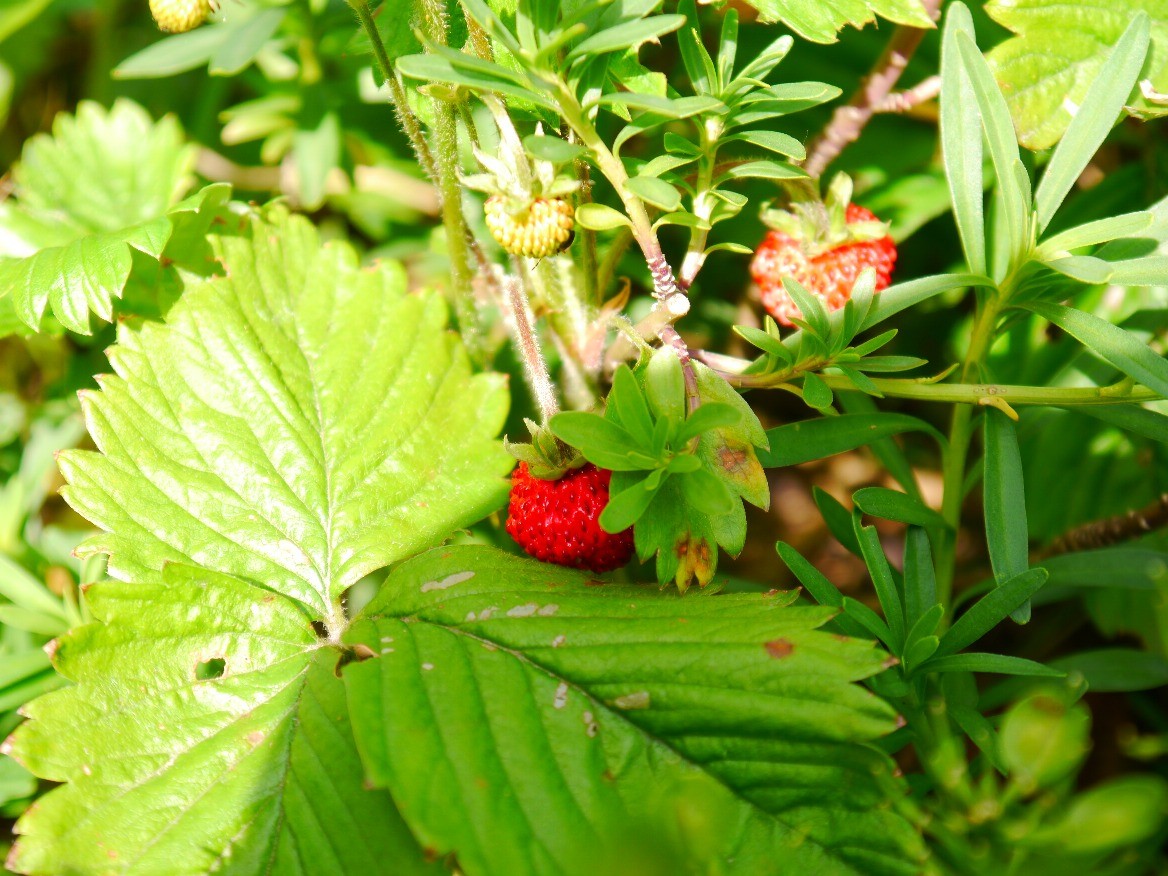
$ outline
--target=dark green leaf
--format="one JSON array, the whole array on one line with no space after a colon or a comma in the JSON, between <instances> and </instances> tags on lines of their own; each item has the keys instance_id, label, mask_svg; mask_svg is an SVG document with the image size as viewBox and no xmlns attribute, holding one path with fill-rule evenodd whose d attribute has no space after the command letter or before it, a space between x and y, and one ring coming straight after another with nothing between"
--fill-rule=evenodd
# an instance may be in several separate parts
<instances>
[{"instance_id":1,"label":"dark green leaf","mask_svg":"<svg viewBox=\"0 0 1168 876\"><path fill-rule=\"evenodd\" d=\"M987 546L996 581L1000 585L1022 574L1029 567L1029 543L1021 457L1014 423L1004 412L989 408L984 414L984 441L985 447L983 477ZM1011 614L1016 623L1027 623L1030 618L1030 604L1024 603Z\"/></svg>"},{"instance_id":2,"label":"dark green leaf","mask_svg":"<svg viewBox=\"0 0 1168 876\"><path fill-rule=\"evenodd\" d=\"M878 801L886 799L873 774L891 770L892 763L864 745L895 727L895 711L851 681L878 673L886 656L868 643L837 639L817 629L831 614L822 608L790 606L793 595L679 596L637 586L598 585L589 575L519 559L482 547L451 547L426 554L398 568L347 638L380 655L345 668L355 732L373 785L390 789L415 835L440 856L457 850L460 868L474 874L617 872L629 849L618 841L636 824L635 848L675 841L678 805L698 819L682 835L682 861L734 858L736 867L765 872L772 867L775 844L784 849L784 865L801 872L823 867L892 876L923 852L910 827ZM852 826L842 834L834 827L837 814Z\"/></svg>"},{"instance_id":3,"label":"dark green leaf","mask_svg":"<svg viewBox=\"0 0 1168 876\"><path fill-rule=\"evenodd\" d=\"M918 527L910 527L906 533L903 574L904 580L906 621L913 625L937 602L935 573L928 534Z\"/></svg>"},{"instance_id":4,"label":"dark green leaf","mask_svg":"<svg viewBox=\"0 0 1168 876\"><path fill-rule=\"evenodd\" d=\"M859 525L858 521L855 526L856 536L886 620L893 638L888 644L894 653L899 653L905 643L906 629L903 601L884 552L876 527Z\"/></svg>"},{"instance_id":5,"label":"dark green leaf","mask_svg":"<svg viewBox=\"0 0 1168 876\"><path fill-rule=\"evenodd\" d=\"M884 519L921 527L937 527L948 528L948 525L938 512L928 507L918 500L901 492L879 487L869 487L858 490L852 497L855 505L867 514Z\"/></svg>"},{"instance_id":6,"label":"dark green leaf","mask_svg":"<svg viewBox=\"0 0 1168 876\"><path fill-rule=\"evenodd\" d=\"M849 551L857 557L861 556L861 551L855 533L855 519L859 512L853 513L848 510L830 494L818 486L814 486L812 490L814 500L822 515L826 524L834 537Z\"/></svg>"},{"instance_id":7,"label":"dark green leaf","mask_svg":"<svg viewBox=\"0 0 1168 876\"><path fill-rule=\"evenodd\" d=\"M1005 655L971 652L934 657L919 668L923 671L938 673L949 672L974 672L1041 677L1063 677L1066 673L1056 668L1022 658Z\"/></svg>"},{"instance_id":8,"label":"dark green leaf","mask_svg":"<svg viewBox=\"0 0 1168 876\"><path fill-rule=\"evenodd\" d=\"M941 434L929 424L917 418L902 414L880 412L868 414L861 413L819 418L788 424L767 431L771 450L758 453L764 467L779 467L797 464L846 452L884 438L910 431L925 432L943 441Z\"/></svg>"},{"instance_id":9,"label":"dark green leaf","mask_svg":"<svg viewBox=\"0 0 1168 876\"><path fill-rule=\"evenodd\" d=\"M1126 648L1105 648L1096 650L1079 652L1052 661L1051 666L1066 672L1078 672L1084 676L1091 692L1125 692L1156 689L1168 685L1168 659L1152 653Z\"/></svg>"},{"instance_id":10,"label":"dark green leaf","mask_svg":"<svg viewBox=\"0 0 1168 876\"><path fill-rule=\"evenodd\" d=\"M891 650L899 650L895 636L881 617L866 605L850 597L845 596L842 600L843 614L840 619L845 618L859 625L874 638L882 643Z\"/></svg>"},{"instance_id":11,"label":"dark green leaf","mask_svg":"<svg viewBox=\"0 0 1168 876\"><path fill-rule=\"evenodd\" d=\"M834 398L832 391L818 375L810 372L804 375L803 386L803 399L807 405L817 410L825 411L831 408Z\"/></svg>"},{"instance_id":12,"label":"dark green leaf","mask_svg":"<svg viewBox=\"0 0 1168 876\"><path fill-rule=\"evenodd\" d=\"M938 657L950 655L962 650L977 641L1023 604L1047 582L1048 574L1043 568L1032 568L1001 585L983 597L961 616L944 636L937 653Z\"/></svg>"}]
</instances>

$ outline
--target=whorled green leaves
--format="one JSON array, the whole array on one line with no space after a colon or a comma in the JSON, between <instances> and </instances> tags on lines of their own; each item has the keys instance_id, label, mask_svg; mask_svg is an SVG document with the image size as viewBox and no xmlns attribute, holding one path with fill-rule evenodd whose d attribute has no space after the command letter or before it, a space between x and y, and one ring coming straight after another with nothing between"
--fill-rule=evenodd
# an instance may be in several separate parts
<instances>
[{"instance_id":1,"label":"whorled green leaves","mask_svg":"<svg viewBox=\"0 0 1168 876\"><path fill-rule=\"evenodd\" d=\"M15 328L14 316L31 329L38 330L48 310L64 328L87 335L90 331L90 314L111 322L115 300L123 294L137 255L160 260L181 216L220 206L226 197L226 186L212 186L183 201L178 201L191 184L194 154L174 117L154 123L142 107L122 99L108 111L95 104L82 101L75 116L60 115L54 123L53 133L30 140L13 172L15 198L0 205L0 310L11 313L3 322L8 329Z\"/></svg>"},{"instance_id":2,"label":"whorled green leaves","mask_svg":"<svg viewBox=\"0 0 1168 876\"><path fill-rule=\"evenodd\" d=\"M511 460L496 440L508 400L498 375L473 375L456 336L445 330L446 310L439 297L406 295L404 271L391 262L364 269L348 245L321 245L311 224L273 212L271 224L246 218L214 243L228 275L188 290L165 323L123 328L109 358L118 375L101 379L102 391L82 396L91 436L101 452L64 453L59 462L69 484L63 494L76 510L106 531L80 547L83 554L108 553L113 577L136 581L172 561L248 578L302 603L313 617L339 623L341 594L363 576L426 547L495 509L502 501Z\"/></svg>"},{"instance_id":3,"label":"whorled green leaves","mask_svg":"<svg viewBox=\"0 0 1168 876\"><path fill-rule=\"evenodd\" d=\"M56 666L77 685L35 702L9 749L42 777L64 782L23 819L14 864L25 873L352 873L410 873L422 860L387 798L364 792L347 720L335 646L345 624L340 595L363 576L439 541L489 512L503 499L510 459L495 438L506 412L507 396L497 376L474 376L437 298L406 294L403 270L393 263L362 268L349 246L321 244L311 224L276 210L222 227L212 243L226 276L189 287L164 324L124 325L109 358L117 371L83 401L96 452L72 452L61 456L68 502L106 532L83 545L81 553L107 553L114 582L95 586L89 599L102 620L62 639Z\"/></svg>"},{"instance_id":4,"label":"whorled green leaves","mask_svg":"<svg viewBox=\"0 0 1168 876\"><path fill-rule=\"evenodd\" d=\"M909 826L890 806L891 762L866 744L896 727L896 713L853 681L879 673L887 656L869 644L817 630L835 613L830 609L792 606L794 594L677 597L646 588L601 584L580 573L517 559L483 547L439 548L398 568L345 638L374 656L345 668L355 736L375 786L388 788L420 842L454 858L470 874L634 873L632 852L677 866L672 872L782 873L916 873L923 850Z\"/></svg>"}]
</instances>

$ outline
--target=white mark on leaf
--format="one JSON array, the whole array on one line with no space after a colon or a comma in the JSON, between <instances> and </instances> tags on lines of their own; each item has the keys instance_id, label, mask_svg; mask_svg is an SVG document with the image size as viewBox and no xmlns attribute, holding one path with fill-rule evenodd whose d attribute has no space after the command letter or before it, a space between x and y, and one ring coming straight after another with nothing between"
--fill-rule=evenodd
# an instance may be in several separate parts
<instances>
[{"instance_id":1,"label":"white mark on leaf","mask_svg":"<svg viewBox=\"0 0 1168 876\"><path fill-rule=\"evenodd\" d=\"M559 607L557 604L549 604L543 606L537 610L537 616L546 617L554 615L558 611Z\"/></svg>"},{"instance_id":2,"label":"white mark on leaf","mask_svg":"<svg viewBox=\"0 0 1168 876\"><path fill-rule=\"evenodd\" d=\"M641 690L617 698L613 701L613 705L623 710L630 710L647 709L650 705L650 695L648 691Z\"/></svg>"},{"instance_id":3,"label":"white mark on leaf","mask_svg":"<svg viewBox=\"0 0 1168 876\"><path fill-rule=\"evenodd\" d=\"M556 709L563 709L567 703L568 697L568 686L566 682L561 682L556 689L553 704Z\"/></svg>"},{"instance_id":4,"label":"white mark on leaf","mask_svg":"<svg viewBox=\"0 0 1168 876\"><path fill-rule=\"evenodd\" d=\"M427 662L422 664L421 668L425 671L430 671L434 669L434 664Z\"/></svg>"},{"instance_id":5,"label":"white mark on leaf","mask_svg":"<svg viewBox=\"0 0 1168 876\"><path fill-rule=\"evenodd\" d=\"M582 719L585 725L586 733L589 738L593 738L599 733L599 727L596 721L595 721L593 713L589 711L585 711L582 715Z\"/></svg>"},{"instance_id":6,"label":"white mark on leaf","mask_svg":"<svg viewBox=\"0 0 1168 876\"><path fill-rule=\"evenodd\" d=\"M381 643L386 644L392 643L394 640L394 638L390 636L385 636L380 639Z\"/></svg>"},{"instance_id":7,"label":"white mark on leaf","mask_svg":"<svg viewBox=\"0 0 1168 876\"><path fill-rule=\"evenodd\" d=\"M421 592L425 593L436 590L444 590L473 578L475 574L472 570L453 574L439 580L431 581L424 583L421 588Z\"/></svg>"},{"instance_id":8,"label":"white mark on leaf","mask_svg":"<svg viewBox=\"0 0 1168 876\"><path fill-rule=\"evenodd\" d=\"M507 617L518 618L533 616L537 611L539 607L536 603L529 603L516 606L507 611Z\"/></svg>"},{"instance_id":9,"label":"white mark on leaf","mask_svg":"<svg viewBox=\"0 0 1168 876\"><path fill-rule=\"evenodd\" d=\"M566 640L566 636L561 634L555 637L552 642L551 645L552 648L558 648L565 644Z\"/></svg>"}]
</instances>

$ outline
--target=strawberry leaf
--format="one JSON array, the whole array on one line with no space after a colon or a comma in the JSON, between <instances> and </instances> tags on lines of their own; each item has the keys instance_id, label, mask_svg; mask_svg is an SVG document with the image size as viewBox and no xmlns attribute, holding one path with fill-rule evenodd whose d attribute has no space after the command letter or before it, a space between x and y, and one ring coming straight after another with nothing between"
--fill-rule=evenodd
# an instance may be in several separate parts
<instances>
[{"instance_id":1,"label":"strawberry leaf","mask_svg":"<svg viewBox=\"0 0 1168 876\"><path fill-rule=\"evenodd\" d=\"M196 875L213 871L329 874L422 872L421 856L387 796L365 792L347 726L343 687L335 675L345 621L341 594L365 575L436 543L500 504L511 460L495 437L505 414L507 397L497 375L474 376L438 297L407 295L402 267L385 262L363 269L348 245L322 245L311 224L277 209L220 227L211 244L227 275L190 286L162 324L123 325L109 357L116 371L82 401L97 450L61 454L68 502L106 532L81 545L80 555L109 554L111 581L92 590L92 610L101 621L60 640L57 667L77 685L34 702L9 749L40 776L64 783L21 820L15 862L27 873L160 872ZM326 826L338 825L353 841L339 846Z\"/></svg>"},{"instance_id":2,"label":"strawberry leaf","mask_svg":"<svg viewBox=\"0 0 1168 876\"><path fill-rule=\"evenodd\" d=\"M103 453L73 452L61 456L67 502L107 532L81 545L79 554L109 553L112 576L134 581L172 561L244 576L301 602L316 618L337 615L341 593L365 575L432 544L494 509L503 499L510 458L494 438L507 403L497 376L471 377L464 352L445 327L446 311L439 298L406 295L404 272L394 263L363 270L347 245L322 246L310 224L274 210L270 223L245 218L231 236L216 237L215 249L229 276L189 288L164 325L124 326L109 358L118 376L104 378L101 393L84 393L83 404L91 435Z\"/></svg>"},{"instance_id":3,"label":"strawberry leaf","mask_svg":"<svg viewBox=\"0 0 1168 876\"><path fill-rule=\"evenodd\" d=\"M911 828L890 808L882 786L894 765L867 743L893 730L896 718L890 707L851 682L880 672L886 656L871 645L816 630L832 615L829 609L792 606L794 594L677 597L649 588L597 584L586 575L511 557L489 548L469 546L435 550L398 568L346 637L378 655L345 668L355 736L373 785L390 789L408 824L425 846L454 855L467 873L611 872L631 849L658 849L684 873L695 863L747 872L769 872L778 854L789 872L913 873L919 869L922 850ZM681 816L693 828L671 837L667 826Z\"/></svg>"},{"instance_id":4,"label":"strawberry leaf","mask_svg":"<svg viewBox=\"0 0 1168 876\"><path fill-rule=\"evenodd\" d=\"M213 872L304 874L420 874L432 871L387 794L366 791L348 720L343 686L333 673L339 654L319 641L300 606L257 585L191 567L173 566L133 583L107 582L90 589L89 606L101 622L82 627L59 640L54 658L59 671L77 684L39 699L24 708L29 717L6 746L37 775L65 784L42 798L19 822L17 843L8 865L28 874L93 873L103 872L193 874ZM321 827L343 827L354 841L335 844Z\"/></svg>"},{"instance_id":5,"label":"strawberry leaf","mask_svg":"<svg viewBox=\"0 0 1168 876\"><path fill-rule=\"evenodd\" d=\"M180 204L179 200L192 181L194 150L184 144L182 130L172 116L155 123L140 106L121 99L110 110L82 101L75 116L61 115L55 121L52 135L41 135L30 140L13 172L16 197L0 205L0 297L25 326L39 330L47 310L69 331L90 334L90 313L107 322L113 320L114 300L122 296L135 261L135 252L155 261L163 255L179 215L222 204L226 188L215 186Z\"/></svg>"},{"instance_id":6,"label":"strawberry leaf","mask_svg":"<svg viewBox=\"0 0 1168 876\"><path fill-rule=\"evenodd\" d=\"M933 27L932 21L920 0L849 0L845 2L824 3L819 0L746 0L747 4L758 10L762 21L780 21L804 38L818 43L832 43L837 41L837 33L847 26L860 28L880 17L901 24L923 28Z\"/></svg>"}]
</instances>

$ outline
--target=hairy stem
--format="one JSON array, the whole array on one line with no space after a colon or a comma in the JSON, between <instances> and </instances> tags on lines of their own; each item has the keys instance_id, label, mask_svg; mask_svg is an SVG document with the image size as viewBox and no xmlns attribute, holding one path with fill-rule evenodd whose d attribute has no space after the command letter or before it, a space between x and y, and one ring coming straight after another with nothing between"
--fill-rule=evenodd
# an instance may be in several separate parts
<instances>
[{"instance_id":1,"label":"hairy stem","mask_svg":"<svg viewBox=\"0 0 1168 876\"><path fill-rule=\"evenodd\" d=\"M837 109L823 132L810 147L804 168L813 177L820 177L828 166L845 147L857 139L872 116L886 101L926 33L923 29L899 25L894 31L890 41L870 72L862 81L848 104ZM935 20L938 16L941 0L922 0L928 14Z\"/></svg>"},{"instance_id":2,"label":"hairy stem","mask_svg":"<svg viewBox=\"0 0 1168 876\"><path fill-rule=\"evenodd\" d=\"M400 126L410 143L420 165L429 178L437 184L439 176L436 163L423 134L418 120L409 106L405 93L374 20L367 0L348 0L371 43L377 67L389 89L391 101Z\"/></svg>"},{"instance_id":3,"label":"hairy stem","mask_svg":"<svg viewBox=\"0 0 1168 876\"><path fill-rule=\"evenodd\" d=\"M433 143L438 185L442 202L442 215L451 267L451 296L458 320L460 332L469 349L478 351L481 343L477 312L474 301L474 272L471 265L470 233L462 211L457 122L454 107L443 101L434 101ZM419 7L425 30L430 41L439 46L447 43L447 25L444 5L436 0L421 0Z\"/></svg>"},{"instance_id":4,"label":"hairy stem","mask_svg":"<svg viewBox=\"0 0 1168 876\"><path fill-rule=\"evenodd\" d=\"M529 273L521 260L515 257L513 261L514 276L508 278L505 284L509 322L515 344L524 364L525 375L533 396L540 410L542 423L546 425L549 419L560 410L555 391L534 326L534 317L530 303L531 290Z\"/></svg>"}]
</instances>

